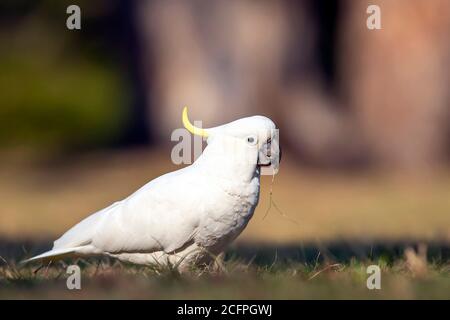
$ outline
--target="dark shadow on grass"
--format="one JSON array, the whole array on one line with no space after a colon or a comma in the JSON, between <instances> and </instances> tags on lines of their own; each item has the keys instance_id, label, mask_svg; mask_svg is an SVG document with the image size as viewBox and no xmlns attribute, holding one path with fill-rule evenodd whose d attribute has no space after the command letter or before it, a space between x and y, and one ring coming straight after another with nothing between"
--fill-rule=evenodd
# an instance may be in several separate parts
<instances>
[{"instance_id":1,"label":"dark shadow on grass","mask_svg":"<svg viewBox=\"0 0 450 320\"><path fill-rule=\"evenodd\" d=\"M225 256L225 260L238 260L244 263L251 263L257 266L267 266L283 263L304 263L311 264L329 262L347 263L354 259L361 261L377 261L381 259L388 264L404 257L404 250L409 247L416 249L419 244L426 244L427 250L428 262L447 263L450 257L450 243L446 241L431 241L409 240L390 241L376 240L370 241L363 239L340 239L334 241L317 243L313 242L296 243L281 245L253 242L233 244L227 251ZM9 238L0 237L0 256L8 261L17 262L48 250L52 247L52 242L43 240L17 240ZM5 262L0 261L0 265Z\"/></svg>"},{"instance_id":2,"label":"dark shadow on grass","mask_svg":"<svg viewBox=\"0 0 450 320\"><path fill-rule=\"evenodd\" d=\"M371 241L352 239L341 239L335 241L318 243L310 242L306 242L301 244L295 243L284 245L276 245L256 243L249 243L236 245L229 249L226 254L227 258L234 258L260 266L267 266L275 263L279 264L300 263L314 264L318 263L329 262L349 263L353 259L360 261L377 261L382 260L389 265L398 260L404 258L404 250L409 247L417 250L418 244L425 244L427 248L427 257L429 262L444 263L449 262L450 254L450 243L442 241L413 241L409 240L397 241Z\"/></svg>"}]
</instances>

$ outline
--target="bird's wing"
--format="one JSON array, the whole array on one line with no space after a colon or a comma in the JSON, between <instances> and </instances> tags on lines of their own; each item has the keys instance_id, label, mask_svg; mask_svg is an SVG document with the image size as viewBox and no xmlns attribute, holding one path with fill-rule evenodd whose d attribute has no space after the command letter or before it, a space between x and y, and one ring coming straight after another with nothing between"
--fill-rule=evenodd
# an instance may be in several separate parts
<instances>
[{"instance_id":1,"label":"bird's wing","mask_svg":"<svg viewBox=\"0 0 450 320\"><path fill-rule=\"evenodd\" d=\"M105 252L115 253L120 252L150 252L159 251L172 252L183 247L192 241L198 226L202 208L201 201L203 197L201 183L188 167L183 169L164 175L152 181L127 198L91 215L69 230L59 239L54 242L54 250L71 247L88 246L96 253Z\"/></svg>"},{"instance_id":2,"label":"bird's wing","mask_svg":"<svg viewBox=\"0 0 450 320\"><path fill-rule=\"evenodd\" d=\"M102 219L104 219L113 211L118 209L122 202L122 201L113 204L87 217L83 220L74 226L65 233L58 239L54 243L53 249L60 249L73 247L77 247L85 245L90 244L97 231L98 228L101 224Z\"/></svg>"}]
</instances>

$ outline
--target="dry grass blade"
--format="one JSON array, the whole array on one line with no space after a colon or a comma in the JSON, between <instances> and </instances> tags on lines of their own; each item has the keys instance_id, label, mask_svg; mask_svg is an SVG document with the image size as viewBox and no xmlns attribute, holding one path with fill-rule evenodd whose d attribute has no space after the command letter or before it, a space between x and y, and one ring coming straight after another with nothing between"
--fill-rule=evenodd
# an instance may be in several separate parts
<instances>
[{"instance_id":1,"label":"dry grass blade","mask_svg":"<svg viewBox=\"0 0 450 320\"><path fill-rule=\"evenodd\" d=\"M338 263L330 265L329 265L326 267L313 274L309 279L308 277L308 280L312 280L313 279L322 273L328 270L333 268L342 267L342 264Z\"/></svg>"}]
</instances>

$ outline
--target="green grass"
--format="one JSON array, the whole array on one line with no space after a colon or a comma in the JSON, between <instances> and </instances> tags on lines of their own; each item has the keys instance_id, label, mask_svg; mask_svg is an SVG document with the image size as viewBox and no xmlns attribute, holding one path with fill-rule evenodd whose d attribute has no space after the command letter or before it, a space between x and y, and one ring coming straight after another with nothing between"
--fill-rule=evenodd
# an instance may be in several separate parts
<instances>
[{"instance_id":1,"label":"green grass","mask_svg":"<svg viewBox=\"0 0 450 320\"><path fill-rule=\"evenodd\" d=\"M279 262L263 265L252 263L245 263L237 259L232 259L224 262L220 268L197 268L188 273L180 274L177 270L169 268L134 266L111 260L77 260L82 271L81 282L82 290L67 290L66 285L67 273L63 262L35 272L36 266L21 267L5 262L0 268L0 298L16 299L25 298L44 299L48 298L81 299L95 298L106 299L128 298L143 299L347 299L450 299L450 264L441 262L428 263L424 272L418 274L405 259L399 259L389 264L382 260L373 261L353 259L346 263L315 262L301 263L293 261ZM366 267L371 264L379 264L382 271L381 290L368 290L366 286Z\"/></svg>"}]
</instances>

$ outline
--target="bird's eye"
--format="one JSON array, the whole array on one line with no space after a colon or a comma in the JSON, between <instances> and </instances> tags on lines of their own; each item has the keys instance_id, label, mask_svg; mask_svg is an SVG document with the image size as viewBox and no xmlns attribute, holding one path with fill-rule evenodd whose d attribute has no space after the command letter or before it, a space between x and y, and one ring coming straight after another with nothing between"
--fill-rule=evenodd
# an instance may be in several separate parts
<instances>
[{"instance_id":1,"label":"bird's eye","mask_svg":"<svg viewBox=\"0 0 450 320\"><path fill-rule=\"evenodd\" d=\"M257 141L256 137L252 136L248 137L247 138L247 142L252 145L254 145Z\"/></svg>"}]
</instances>

